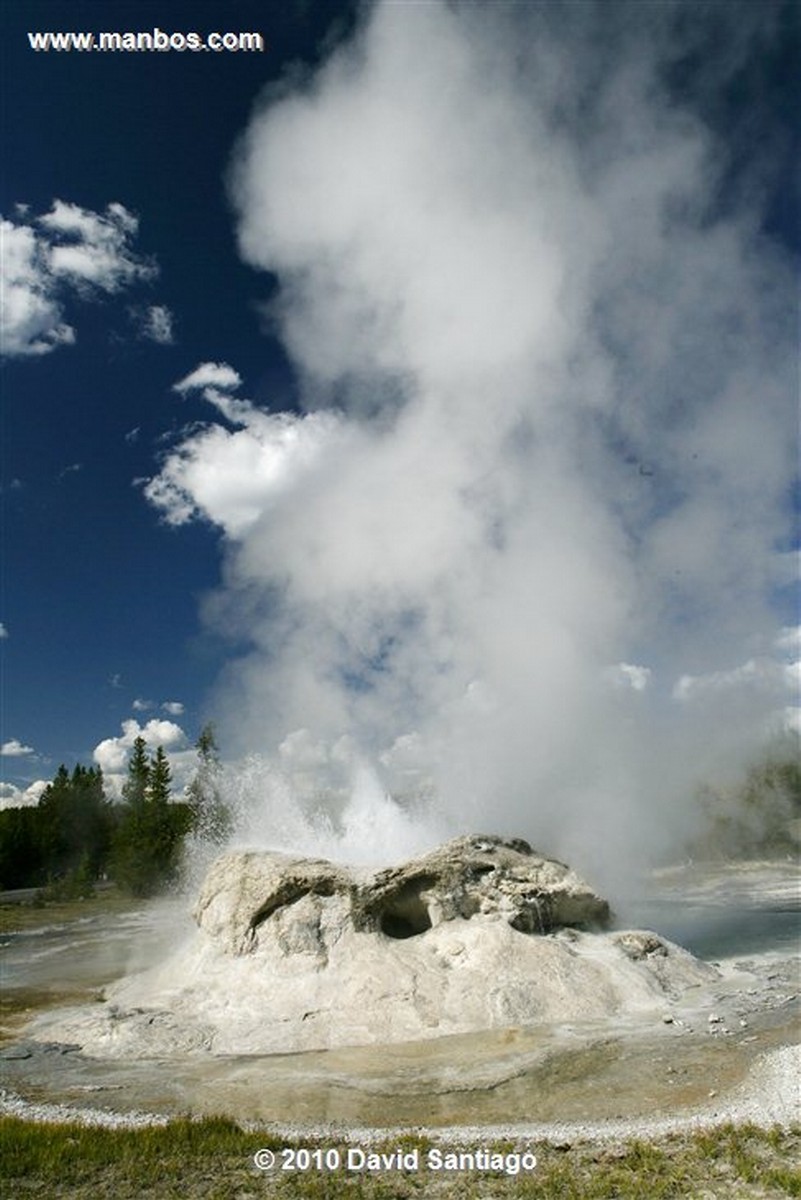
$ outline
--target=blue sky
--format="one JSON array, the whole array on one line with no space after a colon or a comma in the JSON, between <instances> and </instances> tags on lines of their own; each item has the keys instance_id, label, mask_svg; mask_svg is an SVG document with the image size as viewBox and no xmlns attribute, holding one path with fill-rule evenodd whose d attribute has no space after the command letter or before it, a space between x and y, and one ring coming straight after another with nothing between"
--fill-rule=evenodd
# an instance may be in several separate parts
<instances>
[{"instance_id":1,"label":"blue sky","mask_svg":"<svg viewBox=\"0 0 801 1200\"><path fill-rule=\"evenodd\" d=\"M288 61L314 62L321 41L346 5L207 4L189 4L10 3L3 10L2 212L15 222L48 213L55 199L101 216L111 203L120 203L139 220L127 251L155 268L150 278L121 282L115 292L65 285L58 290L64 318L75 330L75 343L41 355L7 356L2 367L3 437L3 744L17 741L33 753L3 757L4 778L16 785L51 776L60 762L89 761L99 739L115 734L137 698L154 703L142 719L170 716L158 706L175 700L186 707L179 721L193 739L206 716L205 697L228 648L199 628L198 601L219 577L215 533L199 526L177 533L161 525L133 481L152 474L160 437L200 416L199 404L171 393L171 385L204 358L235 360L262 401L284 408L293 404L292 385L280 346L263 335L255 303L270 292L270 283L241 263L236 252L224 173L260 88L280 76ZM41 30L213 30L261 31L267 45L263 53L204 55L33 53L26 32ZM169 311L171 331L162 345L146 332L147 313L155 307Z\"/></svg>"},{"instance_id":2,"label":"blue sky","mask_svg":"<svg viewBox=\"0 0 801 1200\"><path fill-rule=\"evenodd\" d=\"M351 5L332 3L31 3L3 6L3 251L17 272L2 369L3 441L2 760L8 798L76 760L122 770L126 746L140 727L179 755L212 717L232 758L259 749L304 783L318 771L340 781L366 760L391 788L435 786L445 809L505 793L515 825L532 779L554 786L547 822L573 803L583 815L590 775L623 793L690 748L748 746L795 703L796 616L793 313L798 247L797 198L793 174L798 22L794 5L522 5L379 4L366 9L357 35ZM260 31L263 53L33 53L28 31ZM611 760L631 759L631 781L604 775ZM576 770L575 732L579 729L587 764Z\"/></svg>"}]
</instances>

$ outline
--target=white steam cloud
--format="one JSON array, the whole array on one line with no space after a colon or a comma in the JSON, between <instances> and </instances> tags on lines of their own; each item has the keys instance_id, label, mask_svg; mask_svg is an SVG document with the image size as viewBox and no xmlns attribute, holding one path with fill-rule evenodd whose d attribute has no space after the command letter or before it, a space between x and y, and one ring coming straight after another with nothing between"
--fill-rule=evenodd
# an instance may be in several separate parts
<instances>
[{"instance_id":1,"label":"white steam cloud","mask_svg":"<svg viewBox=\"0 0 801 1200\"><path fill-rule=\"evenodd\" d=\"M232 182L242 256L278 280L271 316L296 368L307 412L270 414L233 395L241 381L227 364L204 363L176 389L199 387L225 420L188 433L147 488L149 497L176 525L198 515L222 527L227 547L225 585L215 603L216 619L253 646L223 685L226 741L276 756L286 773L343 779L368 761L381 789L434 798L431 829L513 832L578 859L614 859L685 829L692 783L749 752L782 697L762 660L788 616L775 609L794 467L793 280L778 250L760 232L752 187L724 197L727 156L702 115L706 84L722 89L757 37L771 39L771 20L715 6L716 30L678 20L686 6L380 4L312 79L264 98L238 148ZM695 91L677 99L664 80L697 37L707 58ZM770 686L737 689L737 667L747 680L770 676Z\"/></svg>"}]
</instances>

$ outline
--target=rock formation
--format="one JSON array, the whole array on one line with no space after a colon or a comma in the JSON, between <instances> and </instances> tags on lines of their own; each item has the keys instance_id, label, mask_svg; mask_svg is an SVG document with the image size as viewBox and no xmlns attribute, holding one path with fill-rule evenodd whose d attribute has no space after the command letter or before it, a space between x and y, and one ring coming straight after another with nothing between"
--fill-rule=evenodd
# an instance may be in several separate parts
<instances>
[{"instance_id":1,"label":"rock formation","mask_svg":"<svg viewBox=\"0 0 801 1200\"><path fill-rule=\"evenodd\" d=\"M335 940L348 928L354 932L376 934L392 940L407 940L449 921L476 917L499 918L521 933L546 934L563 927L598 928L609 925L609 905L563 863L538 856L521 838L507 841L495 836L460 837L407 864L362 876L325 860L299 859L275 853L238 853L223 855L211 868L194 911L197 922L228 954L256 953L263 940L276 937L286 952L318 953L325 958L332 930L323 915L335 910L344 927L336 929Z\"/></svg>"},{"instance_id":2,"label":"rock formation","mask_svg":"<svg viewBox=\"0 0 801 1200\"><path fill-rule=\"evenodd\" d=\"M327 861L256 852L224 854L210 869L194 911L199 928L193 940L160 968L115 984L104 1010L63 1022L57 1037L81 1043L90 1054L158 1056L204 1049L223 1054L270 1053L415 1040L510 1026L553 1025L664 1011L666 1000L707 979L712 971L686 952L649 932L609 932L610 906L563 863L540 857L525 842L489 836L460 837L406 864L372 873L354 871Z\"/></svg>"}]
</instances>

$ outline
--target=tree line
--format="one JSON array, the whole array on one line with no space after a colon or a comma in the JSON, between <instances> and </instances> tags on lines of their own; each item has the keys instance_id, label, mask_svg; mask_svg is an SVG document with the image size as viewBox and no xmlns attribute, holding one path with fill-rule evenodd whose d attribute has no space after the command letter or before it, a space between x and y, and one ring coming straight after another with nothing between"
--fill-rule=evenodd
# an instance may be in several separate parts
<instances>
[{"instance_id":1,"label":"tree line","mask_svg":"<svg viewBox=\"0 0 801 1200\"><path fill-rule=\"evenodd\" d=\"M171 794L172 773L168 757L160 745L152 755L141 735L134 742L119 803L108 797L101 768L76 765L71 774L63 764L42 794L36 806L0 810L0 891L35 886L66 897L91 894L97 881L108 878L134 896L148 896L167 889L179 879L187 837L221 846L233 828L232 816L223 799L220 786L221 766L212 727L205 727L196 744L198 759L196 769L182 799L176 800Z\"/></svg>"}]
</instances>

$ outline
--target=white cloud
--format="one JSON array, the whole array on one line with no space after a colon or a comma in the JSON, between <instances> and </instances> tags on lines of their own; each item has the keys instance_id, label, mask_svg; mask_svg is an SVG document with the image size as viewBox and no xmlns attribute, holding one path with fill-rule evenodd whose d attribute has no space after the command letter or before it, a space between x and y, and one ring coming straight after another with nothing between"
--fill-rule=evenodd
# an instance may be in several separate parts
<instances>
[{"instance_id":1,"label":"white cloud","mask_svg":"<svg viewBox=\"0 0 801 1200\"><path fill-rule=\"evenodd\" d=\"M11 757L18 757L31 755L35 753L33 747L25 745L15 738L13 738L3 743L0 749L0 755Z\"/></svg>"},{"instance_id":2,"label":"white cloud","mask_svg":"<svg viewBox=\"0 0 801 1200\"><path fill-rule=\"evenodd\" d=\"M154 718L142 725L135 719L128 719L122 722L122 735L102 740L94 749L93 758L103 771L111 774L121 771L126 765L129 752L137 737L143 737L149 749L154 750L160 745L166 750L182 747L186 742L186 736L183 730L173 722Z\"/></svg>"},{"instance_id":3,"label":"white cloud","mask_svg":"<svg viewBox=\"0 0 801 1200\"><path fill-rule=\"evenodd\" d=\"M5 639L9 637L9 633L7 628L4 623L0 622L0 640Z\"/></svg>"},{"instance_id":4,"label":"white cloud","mask_svg":"<svg viewBox=\"0 0 801 1200\"><path fill-rule=\"evenodd\" d=\"M801 652L801 625L783 627L779 632L775 640L775 646L777 650L786 652L790 654Z\"/></svg>"},{"instance_id":5,"label":"white cloud","mask_svg":"<svg viewBox=\"0 0 801 1200\"><path fill-rule=\"evenodd\" d=\"M652 673L650 668L640 665L621 662L608 669L606 675L612 683L618 686L627 687L638 692L642 692L648 687Z\"/></svg>"},{"instance_id":6,"label":"white cloud","mask_svg":"<svg viewBox=\"0 0 801 1200\"><path fill-rule=\"evenodd\" d=\"M47 781L36 780L25 788L19 788L14 785L4 782L0 782L0 810L17 807L28 807L37 805L42 793L48 785Z\"/></svg>"},{"instance_id":7,"label":"white cloud","mask_svg":"<svg viewBox=\"0 0 801 1200\"><path fill-rule=\"evenodd\" d=\"M138 314L139 325L141 336L160 345L173 345L175 340L174 331L174 316L168 307L164 305L153 305Z\"/></svg>"},{"instance_id":8,"label":"white cloud","mask_svg":"<svg viewBox=\"0 0 801 1200\"><path fill-rule=\"evenodd\" d=\"M63 312L56 295L57 289L44 260L44 254L33 229L28 226L16 226L4 219L0 227L4 281L0 348L6 356L35 356L48 353L59 346L71 344L75 339L74 329L62 320Z\"/></svg>"},{"instance_id":9,"label":"white cloud","mask_svg":"<svg viewBox=\"0 0 801 1200\"><path fill-rule=\"evenodd\" d=\"M193 375L203 374L203 386L205 398L222 410L227 419L240 427L232 431L215 424L203 428L184 439L178 449L167 455L159 474L145 485L145 496L162 512L167 523L178 526L199 515L222 527L230 536L239 536L258 519L272 499L291 492L312 468L325 447L335 443L340 433L337 419L329 414L310 414L302 418L283 413L270 415L244 401L230 399L205 383L211 373L204 369L216 364L206 364ZM187 380L176 386L188 390ZM226 367L233 377L237 373Z\"/></svg>"},{"instance_id":10,"label":"white cloud","mask_svg":"<svg viewBox=\"0 0 801 1200\"><path fill-rule=\"evenodd\" d=\"M186 433L145 491L173 525L201 516L227 535L224 583L211 615L252 648L222 684L225 741L244 751L285 748L293 731L307 730L297 756L349 742L357 759L413 764L435 783L439 811L455 830L493 826L570 853L624 860L681 824L695 780L751 750L784 685L771 666L730 669L766 645L786 616L775 608L776 545L787 544L787 497L796 467L794 280L790 262L760 235L761 167L748 156L757 136L730 155L697 97L725 94L741 63L776 34L743 8L684 16L678 6L377 4L311 80L264 99L239 144L232 186L241 256L278 282L269 317L294 366L305 414L267 413L232 395L241 380L228 364L202 364L175 387L182 394L198 387L224 419ZM739 695L743 706L672 704L657 680L676 680L679 695ZM610 662L641 694L636 705L615 704L603 680ZM703 45L679 95L666 90L690 38Z\"/></svg>"},{"instance_id":11,"label":"white cloud","mask_svg":"<svg viewBox=\"0 0 801 1200\"><path fill-rule=\"evenodd\" d=\"M241 384L241 376L227 363L202 362L191 373L173 385L173 390L183 395L194 390L202 390L210 388L228 391L237 390Z\"/></svg>"},{"instance_id":12,"label":"white cloud","mask_svg":"<svg viewBox=\"0 0 801 1200\"><path fill-rule=\"evenodd\" d=\"M115 293L136 280L152 279L157 273L156 267L133 253L130 243L138 231L138 219L120 204L110 204L103 215L56 199L51 211L39 218L39 224L49 239L48 255L49 269L54 276L66 276L74 285L87 284L107 293Z\"/></svg>"},{"instance_id":13,"label":"white cloud","mask_svg":"<svg viewBox=\"0 0 801 1200\"><path fill-rule=\"evenodd\" d=\"M801 735L801 706L787 706L784 711L784 728L786 731Z\"/></svg>"},{"instance_id":14,"label":"white cloud","mask_svg":"<svg viewBox=\"0 0 801 1200\"><path fill-rule=\"evenodd\" d=\"M167 701L160 704L160 708L171 716L179 716L184 713L185 707L183 703L176 701ZM135 712L145 712L151 710L156 706L153 700L138 697L133 702L132 707Z\"/></svg>"},{"instance_id":15,"label":"white cloud","mask_svg":"<svg viewBox=\"0 0 801 1200\"><path fill-rule=\"evenodd\" d=\"M75 341L75 328L64 320L64 302L73 294L89 297L98 293L114 294L138 281L146 281L158 274L155 265L135 254L131 243L138 230L138 220L120 204L110 204L102 215L56 199L50 212L37 218L17 208L18 222L2 220L1 243L4 277L2 316L2 353L10 357L38 356Z\"/></svg>"},{"instance_id":16,"label":"white cloud","mask_svg":"<svg viewBox=\"0 0 801 1200\"><path fill-rule=\"evenodd\" d=\"M683 675L674 686L673 693L674 699L682 701L695 700L746 686L767 689L773 691L789 683L792 678L792 671L774 660L766 658L749 660L738 667L697 676Z\"/></svg>"},{"instance_id":17,"label":"white cloud","mask_svg":"<svg viewBox=\"0 0 801 1200\"><path fill-rule=\"evenodd\" d=\"M169 720L153 718L142 724L132 717L122 722L122 731L120 735L103 739L93 750L93 759L101 769L110 794L119 798L126 776L129 754L137 737L142 736L151 754L161 745L167 754L172 772L172 789L174 793L181 792L197 762L194 750L189 747L187 735L180 726Z\"/></svg>"}]
</instances>

